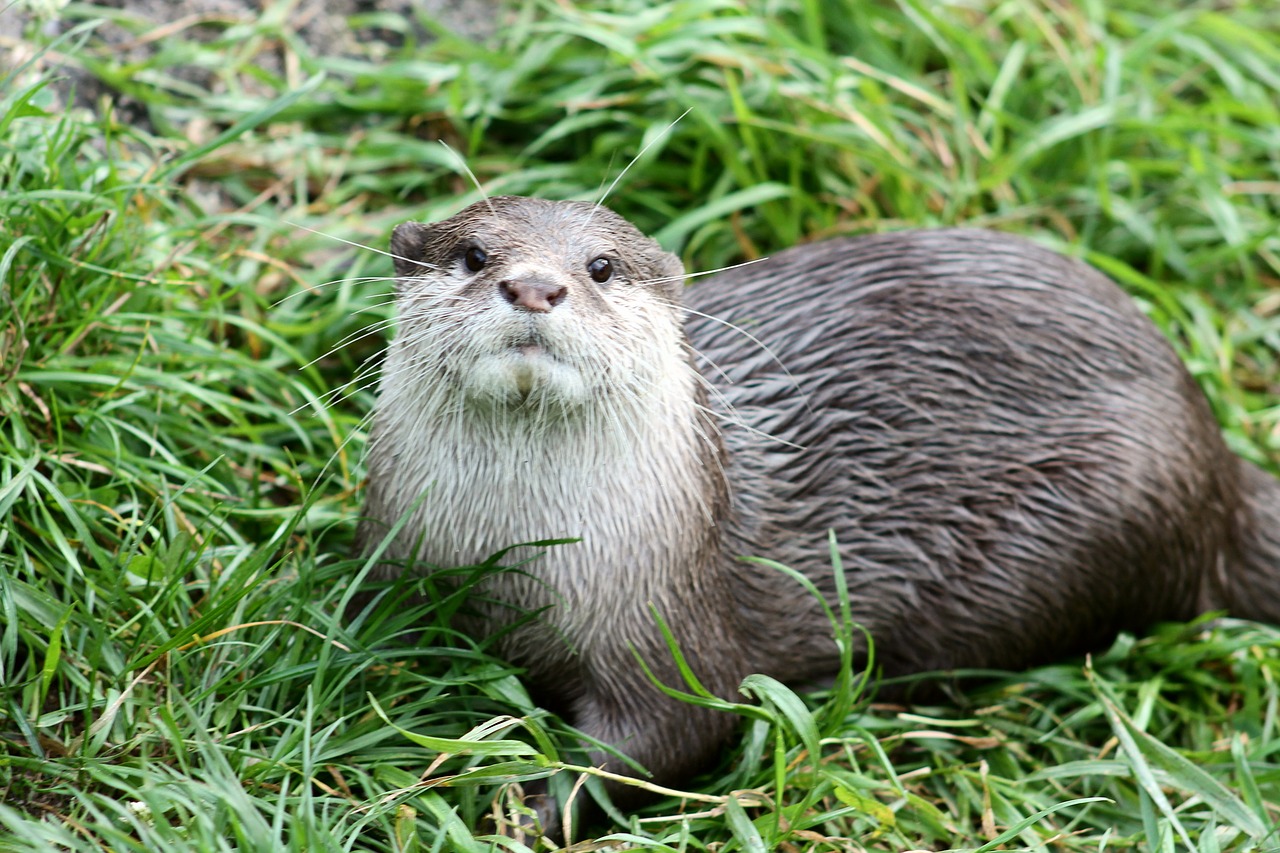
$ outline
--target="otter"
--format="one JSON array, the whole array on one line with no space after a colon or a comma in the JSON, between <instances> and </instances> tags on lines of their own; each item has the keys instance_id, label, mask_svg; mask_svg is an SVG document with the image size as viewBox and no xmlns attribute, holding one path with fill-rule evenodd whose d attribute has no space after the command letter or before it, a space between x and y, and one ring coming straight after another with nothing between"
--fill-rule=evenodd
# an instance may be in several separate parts
<instances>
[{"instance_id":1,"label":"otter","mask_svg":"<svg viewBox=\"0 0 1280 853\"><path fill-rule=\"evenodd\" d=\"M684 683L653 613L661 616L703 686L731 699L747 674L764 673L797 685L831 678L841 663L824 604L787 573L741 557L764 556L804 574L833 607L838 597L827 537L837 542L854 619L873 639L876 661L885 676L964 668L1018 669L1107 645L1117 634L1217 610L1280 623L1280 481L1228 451L1203 393L1157 329L1113 282L1085 264L1014 236L982 230L913 230L801 245L756 264L721 272L688 288L682 263L620 216L597 204L502 197L480 202L437 224L405 223L393 230L398 328L384 362L367 458L366 504L357 539L365 554L384 545L385 572L475 565L510 545L564 537L579 541L545 550L515 571L486 575L462 626L524 669L533 694L594 740L614 746L662 784L678 784L710 763L735 729L732 716L670 699L655 687L637 657L666 685ZM642 797L635 787L610 781L606 786L615 804L629 809ZM622 774L637 774L607 751L591 759ZM557 809L543 800L537 814L554 830ZM536 556L528 547L505 555L508 563Z\"/></svg>"}]
</instances>

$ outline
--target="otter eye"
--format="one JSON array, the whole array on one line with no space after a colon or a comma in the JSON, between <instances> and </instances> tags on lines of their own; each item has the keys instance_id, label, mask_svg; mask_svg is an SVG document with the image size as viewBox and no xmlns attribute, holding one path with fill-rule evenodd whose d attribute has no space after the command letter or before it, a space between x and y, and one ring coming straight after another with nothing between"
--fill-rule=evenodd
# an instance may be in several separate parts
<instances>
[{"instance_id":1,"label":"otter eye","mask_svg":"<svg viewBox=\"0 0 1280 853\"><path fill-rule=\"evenodd\" d=\"M463 259L468 271L477 272L483 269L487 262L487 255L482 249L473 246L467 249Z\"/></svg>"},{"instance_id":2,"label":"otter eye","mask_svg":"<svg viewBox=\"0 0 1280 853\"><path fill-rule=\"evenodd\" d=\"M587 269L592 279L598 283L604 283L610 280L614 274L612 262L608 259L604 257L599 257L588 264Z\"/></svg>"}]
</instances>

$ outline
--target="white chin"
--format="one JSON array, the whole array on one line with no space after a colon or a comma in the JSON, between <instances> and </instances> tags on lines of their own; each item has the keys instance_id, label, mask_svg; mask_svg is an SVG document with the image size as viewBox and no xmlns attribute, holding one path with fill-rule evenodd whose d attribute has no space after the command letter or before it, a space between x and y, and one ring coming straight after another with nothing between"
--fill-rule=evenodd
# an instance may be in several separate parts
<instances>
[{"instance_id":1,"label":"white chin","mask_svg":"<svg viewBox=\"0 0 1280 853\"><path fill-rule=\"evenodd\" d=\"M474 397L496 402L516 403L521 401L557 403L561 405L573 405L586 401L589 389L581 371L574 367L542 353L505 353L481 358L468 373L465 384L468 393Z\"/></svg>"}]
</instances>

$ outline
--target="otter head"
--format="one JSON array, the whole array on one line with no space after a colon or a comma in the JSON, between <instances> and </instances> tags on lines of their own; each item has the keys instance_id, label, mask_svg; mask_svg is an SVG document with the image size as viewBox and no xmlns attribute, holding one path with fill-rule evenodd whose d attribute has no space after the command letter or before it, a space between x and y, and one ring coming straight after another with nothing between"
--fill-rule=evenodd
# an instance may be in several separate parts
<instances>
[{"instance_id":1,"label":"otter head","mask_svg":"<svg viewBox=\"0 0 1280 853\"><path fill-rule=\"evenodd\" d=\"M404 371L403 382L444 383L472 404L568 410L607 394L641 395L671 369L670 358L684 359L680 296L684 271L680 261L611 210L587 203L500 197L473 204L449 219L433 224L406 222L395 229L390 243L397 275L398 334L392 350L410 354L395 369Z\"/></svg>"}]
</instances>

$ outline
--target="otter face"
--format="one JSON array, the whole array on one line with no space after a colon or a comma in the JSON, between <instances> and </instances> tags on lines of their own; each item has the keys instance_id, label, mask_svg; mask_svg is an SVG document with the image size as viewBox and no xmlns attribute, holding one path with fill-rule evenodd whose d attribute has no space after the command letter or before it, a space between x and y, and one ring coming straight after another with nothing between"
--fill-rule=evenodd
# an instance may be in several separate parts
<instances>
[{"instance_id":1,"label":"otter face","mask_svg":"<svg viewBox=\"0 0 1280 853\"><path fill-rule=\"evenodd\" d=\"M570 410L606 393L639 396L661 379L661 360L653 358L655 346L679 354L682 350L682 319L679 305L683 268L679 261L612 211L586 203L502 197L474 204L448 220L432 225L409 222L396 227L391 242L397 274L398 333L386 368L404 372L397 380L432 388L442 382L475 404Z\"/></svg>"}]
</instances>

